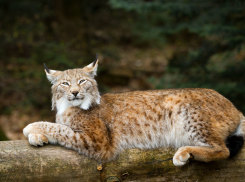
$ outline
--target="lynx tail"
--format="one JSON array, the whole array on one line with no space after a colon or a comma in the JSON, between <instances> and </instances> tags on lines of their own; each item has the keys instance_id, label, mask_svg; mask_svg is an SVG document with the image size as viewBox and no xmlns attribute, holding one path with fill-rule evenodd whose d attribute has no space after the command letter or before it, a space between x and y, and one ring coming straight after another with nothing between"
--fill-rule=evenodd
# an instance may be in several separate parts
<instances>
[{"instance_id":1,"label":"lynx tail","mask_svg":"<svg viewBox=\"0 0 245 182\"><path fill-rule=\"evenodd\" d=\"M245 129L245 118L243 115L240 123L238 127L236 132L232 135L227 138L226 141L226 145L230 152L230 157L232 157L236 155L240 150L243 146L244 145Z\"/></svg>"}]
</instances>

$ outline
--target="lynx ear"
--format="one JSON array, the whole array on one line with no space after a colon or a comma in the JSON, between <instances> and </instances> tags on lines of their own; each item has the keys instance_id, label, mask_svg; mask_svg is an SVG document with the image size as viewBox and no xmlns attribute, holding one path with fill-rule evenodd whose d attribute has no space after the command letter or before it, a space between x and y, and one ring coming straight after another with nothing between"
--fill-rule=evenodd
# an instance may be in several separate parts
<instances>
[{"instance_id":1,"label":"lynx ear","mask_svg":"<svg viewBox=\"0 0 245 182\"><path fill-rule=\"evenodd\" d=\"M90 64L83 68L82 70L89 73L92 77L96 76L97 72L98 64L99 59L98 61L98 54L96 54L96 60L94 61Z\"/></svg>"},{"instance_id":2,"label":"lynx ear","mask_svg":"<svg viewBox=\"0 0 245 182\"><path fill-rule=\"evenodd\" d=\"M48 79L51 83L54 83L59 75L63 72L59 71L53 70L48 69L45 63L44 64L46 75Z\"/></svg>"}]
</instances>

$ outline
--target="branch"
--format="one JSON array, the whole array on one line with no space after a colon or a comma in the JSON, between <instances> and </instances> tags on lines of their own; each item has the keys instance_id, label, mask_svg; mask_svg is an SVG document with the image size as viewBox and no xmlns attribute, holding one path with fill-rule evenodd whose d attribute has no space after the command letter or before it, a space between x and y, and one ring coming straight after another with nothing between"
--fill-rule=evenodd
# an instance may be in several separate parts
<instances>
[{"instance_id":1,"label":"branch","mask_svg":"<svg viewBox=\"0 0 245 182\"><path fill-rule=\"evenodd\" d=\"M4 141L0 142L0 182L11 181L42 181L49 182L86 181L90 182L97 181L167 181L240 181L244 180L245 176L244 170L245 166L245 146L237 156L231 159L207 163L192 161L182 168L176 167L172 164L172 158L175 151L170 149L145 150L143 151L136 149L127 150L119 156L117 160L104 164L102 171L98 171L97 168L98 163L94 160L82 155L80 155L76 152L59 146L47 145L43 147L34 147L29 144L28 141L17 141Z\"/></svg>"}]
</instances>

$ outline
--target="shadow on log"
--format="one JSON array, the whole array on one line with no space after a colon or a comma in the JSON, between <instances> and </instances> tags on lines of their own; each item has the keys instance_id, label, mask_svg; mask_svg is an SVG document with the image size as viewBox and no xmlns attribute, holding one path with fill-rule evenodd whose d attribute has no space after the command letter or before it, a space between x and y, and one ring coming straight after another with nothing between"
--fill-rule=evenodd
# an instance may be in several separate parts
<instances>
[{"instance_id":1,"label":"shadow on log","mask_svg":"<svg viewBox=\"0 0 245 182\"><path fill-rule=\"evenodd\" d=\"M231 159L207 163L192 161L182 168L176 167L172 164L172 158L175 151L170 149L149 150L143 151L136 149L127 150L119 156L117 160L108 163L103 165L103 169L100 171L97 170L98 163L94 160L79 154L76 152L59 146L47 145L43 147L34 147L29 145L28 141L2 141L0 144L0 182L11 181L19 182L23 181L50 182L48 181L57 182L77 182L75 181L83 182L104 181L102 182L132 181L137 182L148 181L146 182L155 181L206 181L210 182L225 181L243 181L245 178L245 147L241 150L237 156Z\"/></svg>"}]
</instances>

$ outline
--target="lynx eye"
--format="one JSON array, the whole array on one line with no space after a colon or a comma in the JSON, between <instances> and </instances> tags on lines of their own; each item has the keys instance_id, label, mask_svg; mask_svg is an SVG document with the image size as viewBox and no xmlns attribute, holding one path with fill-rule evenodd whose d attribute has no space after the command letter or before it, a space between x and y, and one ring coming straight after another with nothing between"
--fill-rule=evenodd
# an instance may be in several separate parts
<instances>
[{"instance_id":1,"label":"lynx eye","mask_svg":"<svg viewBox=\"0 0 245 182\"><path fill-rule=\"evenodd\" d=\"M86 80L80 80L79 83L80 84L84 83Z\"/></svg>"},{"instance_id":2,"label":"lynx eye","mask_svg":"<svg viewBox=\"0 0 245 182\"><path fill-rule=\"evenodd\" d=\"M69 83L68 82L64 82L61 84L68 86L69 86Z\"/></svg>"}]
</instances>

